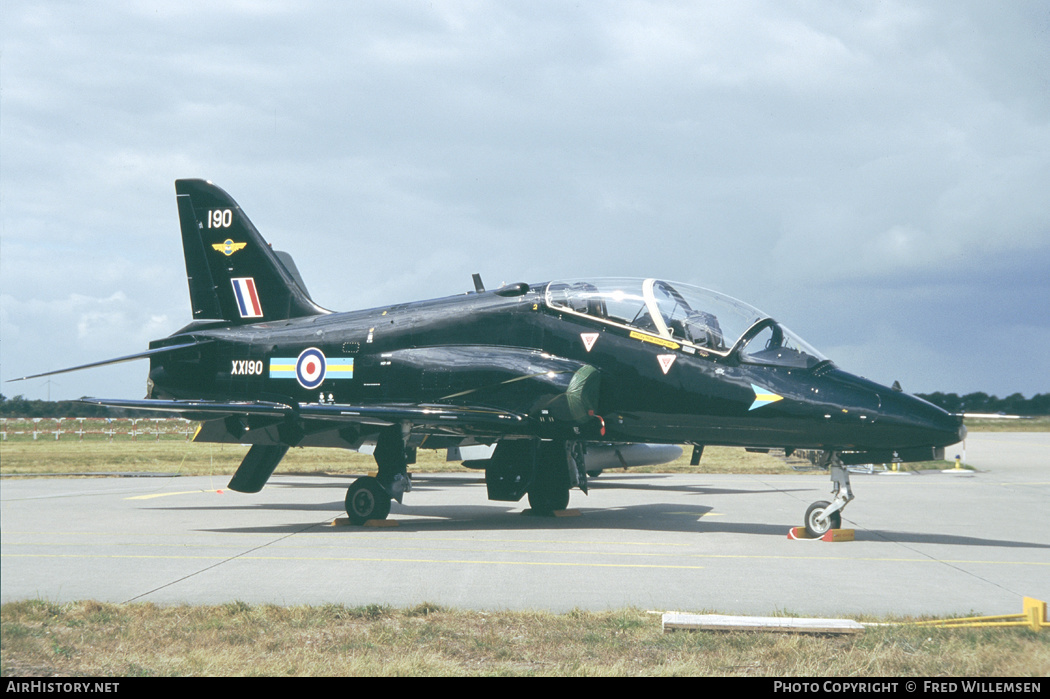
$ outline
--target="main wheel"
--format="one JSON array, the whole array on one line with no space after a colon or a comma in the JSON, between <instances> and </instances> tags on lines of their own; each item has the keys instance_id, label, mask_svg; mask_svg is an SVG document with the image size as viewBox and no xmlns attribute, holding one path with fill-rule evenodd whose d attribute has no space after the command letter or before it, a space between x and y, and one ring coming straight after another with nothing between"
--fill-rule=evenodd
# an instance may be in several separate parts
<instances>
[{"instance_id":1,"label":"main wheel","mask_svg":"<svg viewBox=\"0 0 1050 699\"><path fill-rule=\"evenodd\" d=\"M346 511L351 523L360 525L371 519L385 520L390 510L390 496L375 477L365 476L354 481L347 491L345 502Z\"/></svg>"},{"instance_id":2,"label":"main wheel","mask_svg":"<svg viewBox=\"0 0 1050 699\"><path fill-rule=\"evenodd\" d=\"M559 510L563 510L567 508L570 494L568 488L550 487L537 487L535 483L528 493L528 500L530 507L534 512L547 514Z\"/></svg>"},{"instance_id":3,"label":"main wheel","mask_svg":"<svg viewBox=\"0 0 1050 699\"><path fill-rule=\"evenodd\" d=\"M536 469L533 481L528 488L528 500L531 508L534 512L547 514L557 510L567 509L570 495L567 448L565 441L539 442L536 459Z\"/></svg>"},{"instance_id":4,"label":"main wheel","mask_svg":"<svg viewBox=\"0 0 1050 699\"><path fill-rule=\"evenodd\" d=\"M827 501L817 501L810 505L806 512L805 519L805 528L808 535L813 538L819 538L832 529L836 529L841 528L841 515L839 511L833 512L829 517L824 517L824 512L831 504Z\"/></svg>"}]
</instances>

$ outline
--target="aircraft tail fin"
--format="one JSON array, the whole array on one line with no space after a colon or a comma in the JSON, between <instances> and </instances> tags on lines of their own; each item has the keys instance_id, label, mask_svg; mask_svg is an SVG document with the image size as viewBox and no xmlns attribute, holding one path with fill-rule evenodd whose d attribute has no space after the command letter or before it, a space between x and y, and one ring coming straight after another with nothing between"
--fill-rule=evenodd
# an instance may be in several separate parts
<instances>
[{"instance_id":1,"label":"aircraft tail fin","mask_svg":"<svg viewBox=\"0 0 1050 699\"><path fill-rule=\"evenodd\" d=\"M204 180L186 179L175 182L187 274L194 320L221 319L236 325L323 314L328 312L312 301L288 255L273 251L232 197L220 188ZM281 259L282 254L289 260L292 270Z\"/></svg>"}]
</instances>

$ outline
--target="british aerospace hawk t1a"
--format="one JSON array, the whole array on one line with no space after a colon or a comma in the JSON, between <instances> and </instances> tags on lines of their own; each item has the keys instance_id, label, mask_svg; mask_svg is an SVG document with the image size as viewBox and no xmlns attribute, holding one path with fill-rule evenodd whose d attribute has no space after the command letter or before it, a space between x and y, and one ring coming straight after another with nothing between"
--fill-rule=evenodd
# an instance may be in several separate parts
<instances>
[{"instance_id":1,"label":"british aerospace hawk t1a","mask_svg":"<svg viewBox=\"0 0 1050 699\"><path fill-rule=\"evenodd\" d=\"M943 458L943 448L965 436L960 418L898 390L846 373L773 318L738 300L698 287L657 279L581 279L512 284L486 291L476 276L473 293L353 312L331 312L314 303L289 255L272 250L228 193L204 180L177 180L176 190L193 320L171 336L151 342L147 351L74 369L142 358L151 360L145 399L88 399L100 405L173 412L202 422L194 441L240 443L251 446L228 487L258 493L291 446L359 448L373 444L378 473L355 480L346 493L346 512L355 524L388 516L391 501L412 489L408 469L417 449L496 445L489 458L467 464L484 470L489 499L504 501L527 499L535 511L565 509L572 486L587 491L588 461L615 445L675 444L818 450L833 480L833 499L812 503L804 519L812 535L839 525L842 510L853 497L846 467L850 464Z\"/></svg>"}]
</instances>

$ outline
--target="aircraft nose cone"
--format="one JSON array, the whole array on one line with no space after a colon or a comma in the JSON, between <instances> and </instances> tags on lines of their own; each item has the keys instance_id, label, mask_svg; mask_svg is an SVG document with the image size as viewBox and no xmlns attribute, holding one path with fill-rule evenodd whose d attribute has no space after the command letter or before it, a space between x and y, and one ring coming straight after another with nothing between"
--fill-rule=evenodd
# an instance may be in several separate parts
<instances>
[{"instance_id":1,"label":"aircraft nose cone","mask_svg":"<svg viewBox=\"0 0 1050 699\"><path fill-rule=\"evenodd\" d=\"M960 442L965 439L968 432L961 415L955 415L942 410L939 407L929 404L931 408L935 409L940 412L934 428L939 434L937 439L934 443L938 446L948 446Z\"/></svg>"},{"instance_id":2,"label":"aircraft nose cone","mask_svg":"<svg viewBox=\"0 0 1050 699\"><path fill-rule=\"evenodd\" d=\"M945 447L959 442L966 438L967 430L963 424L961 416L954 415L922 399L902 393L893 393L888 395L883 394L883 411L880 420L884 425L893 427L902 446L924 446Z\"/></svg>"},{"instance_id":3,"label":"aircraft nose cone","mask_svg":"<svg viewBox=\"0 0 1050 699\"><path fill-rule=\"evenodd\" d=\"M922 399L840 370L830 368L821 375L828 382L824 387L834 390L838 405L833 400L832 405L843 408L843 412L869 416L866 422L871 428L860 442L867 448L905 449L910 448L939 448L954 444L965 438L966 429L962 424L962 419Z\"/></svg>"}]
</instances>

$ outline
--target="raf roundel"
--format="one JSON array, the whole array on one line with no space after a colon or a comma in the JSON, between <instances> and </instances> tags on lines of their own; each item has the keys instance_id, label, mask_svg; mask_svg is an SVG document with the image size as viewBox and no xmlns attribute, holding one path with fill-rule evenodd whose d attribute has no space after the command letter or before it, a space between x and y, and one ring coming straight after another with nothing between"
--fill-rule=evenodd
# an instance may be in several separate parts
<instances>
[{"instance_id":1,"label":"raf roundel","mask_svg":"<svg viewBox=\"0 0 1050 699\"><path fill-rule=\"evenodd\" d=\"M315 389L323 383L326 371L326 360L324 355L319 349L311 347L300 353L296 361L295 372L298 383L306 389Z\"/></svg>"}]
</instances>

